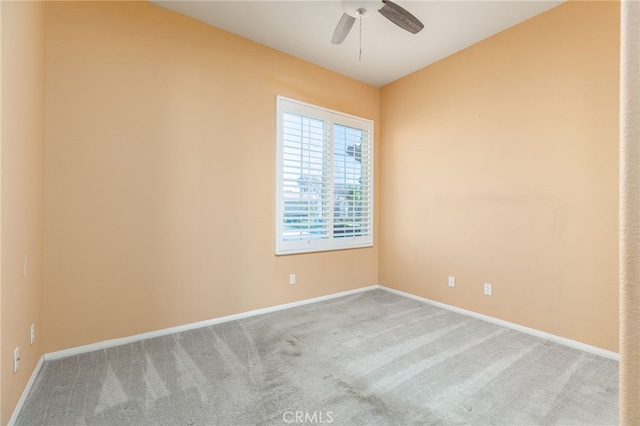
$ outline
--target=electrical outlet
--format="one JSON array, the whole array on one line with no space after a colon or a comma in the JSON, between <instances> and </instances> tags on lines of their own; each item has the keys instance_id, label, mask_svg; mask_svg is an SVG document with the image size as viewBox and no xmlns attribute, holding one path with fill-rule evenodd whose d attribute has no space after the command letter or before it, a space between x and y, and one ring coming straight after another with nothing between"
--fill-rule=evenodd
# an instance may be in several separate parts
<instances>
[{"instance_id":1,"label":"electrical outlet","mask_svg":"<svg viewBox=\"0 0 640 426\"><path fill-rule=\"evenodd\" d=\"M296 275L294 274L290 274L289 280L289 284L291 285L295 285L296 283Z\"/></svg>"},{"instance_id":2,"label":"electrical outlet","mask_svg":"<svg viewBox=\"0 0 640 426\"><path fill-rule=\"evenodd\" d=\"M16 373L19 367L20 358L19 351L19 347L16 347L14 351L13 358L13 372Z\"/></svg>"},{"instance_id":3,"label":"electrical outlet","mask_svg":"<svg viewBox=\"0 0 640 426\"><path fill-rule=\"evenodd\" d=\"M451 276L449 276L448 279L448 286L451 287L455 287L455 277Z\"/></svg>"},{"instance_id":4,"label":"electrical outlet","mask_svg":"<svg viewBox=\"0 0 640 426\"><path fill-rule=\"evenodd\" d=\"M492 294L492 285L487 283L485 283L484 286L484 295L491 296Z\"/></svg>"},{"instance_id":5,"label":"electrical outlet","mask_svg":"<svg viewBox=\"0 0 640 426\"><path fill-rule=\"evenodd\" d=\"M30 342L31 346L34 342L35 340L35 324L32 324L30 328Z\"/></svg>"}]
</instances>

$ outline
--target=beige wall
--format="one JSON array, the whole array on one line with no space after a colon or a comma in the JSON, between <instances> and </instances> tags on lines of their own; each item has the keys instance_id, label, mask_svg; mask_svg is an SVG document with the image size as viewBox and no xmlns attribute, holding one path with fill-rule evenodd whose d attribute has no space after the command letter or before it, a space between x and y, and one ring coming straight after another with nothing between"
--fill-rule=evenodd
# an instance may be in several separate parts
<instances>
[{"instance_id":1,"label":"beige wall","mask_svg":"<svg viewBox=\"0 0 640 426\"><path fill-rule=\"evenodd\" d=\"M44 94L45 65L44 4L39 2L2 2L2 125L1 204L2 250L1 293L2 333L1 356L2 393L1 424L7 424L17 402L42 353L42 283L44 199L44 129L45 125ZM13 373L13 351L16 346L20 348L21 359L18 373ZM30 346L29 330L32 323L36 324L36 342ZM26 277L24 273L24 256L28 257Z\"/></svg>"},{"instance_id":2,"label":"beige wall","mask_svg":"<svg viewBox=\"0 0 640 426\"><path fill-rule=\"evenodd\" d=\"M276 95L282 95L379 121L379 90L145 2L133 4L92 2L72 3L51 2L47 6L46 252L44 301L45 353L76 346L377 284L377 247L327 253L274 257L275 117ZM288 285L288 274L297 273L297 285Z\"/></svg>"},{"instance_id":3,"label":"beige wall","mask_svg":"<svg viewBox=\"0 0 640 426\"><path fill-rule=\"evenodd\" d=\"M617 296L619 8L618 2L570 2L562 5L381 89L381 189L379 221L381 225L379 274L381 284L613 351L617 351ZM493 297L481 293L484 282L493 284ZM456 289L447 288L448 275L457 277Z\"/></svg>"}]
</instances>

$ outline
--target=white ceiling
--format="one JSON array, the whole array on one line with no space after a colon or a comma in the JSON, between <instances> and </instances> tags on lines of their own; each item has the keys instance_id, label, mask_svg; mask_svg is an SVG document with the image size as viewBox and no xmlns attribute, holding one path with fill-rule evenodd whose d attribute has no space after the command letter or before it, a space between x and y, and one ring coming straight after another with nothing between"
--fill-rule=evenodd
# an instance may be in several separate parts
<instances>
[{"instance_id":1,"label":"white ceiling","mask_svg":"<svg viewBox=\"0 0 640 426\"><path fill-rule=\"evenodd\" d=\"M379 87L389 83L560 4L563 1L532 0L490 1L477 0L471 1L443 0L437 1L397 0L396 3L409 11L424 23L425 29L414 35L403 30L374 10L383 3L374 0L362 22L362 57L359 61L359 21L355 23L350 33L342 45L331 45L331 39L335 28L343 13L343 3L337 0L307 1L237 0L233 1L151 0L155 4L191 17L254 41L356 79Z\"/></svg>"}]
</instances>

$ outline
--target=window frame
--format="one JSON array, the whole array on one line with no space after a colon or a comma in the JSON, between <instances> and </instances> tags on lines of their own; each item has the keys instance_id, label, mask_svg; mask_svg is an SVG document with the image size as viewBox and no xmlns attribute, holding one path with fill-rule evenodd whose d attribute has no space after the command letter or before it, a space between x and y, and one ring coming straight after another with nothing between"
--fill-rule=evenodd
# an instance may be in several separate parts
<instances>
[{"instance_id":1,"label":"window frame","mask_svg":"<svg viewBox=\"0 0 640 426\"><path fill-rule=\"evenodd\" d=\"M374 155L374 121L311 104L282 96L276 96L276 173L275 256L372 247L374 240L374 182L375 178ZM297 114L314 119L322 120L329 129L325 131L328 156L327 163L328 181L326 185L328 193L328 211L327 215L328 237L323 239L312 239L293 241L285 241L283 237L285 217L284 172L284 148L283 119L285 113ZM369 197L366 206L368 210L368 233L363 236L347 236L335 237L334 232L334 211L335 207L334 180L334 124L358 129L368 133L368 175Z\"/></svg>"}]
</instances>

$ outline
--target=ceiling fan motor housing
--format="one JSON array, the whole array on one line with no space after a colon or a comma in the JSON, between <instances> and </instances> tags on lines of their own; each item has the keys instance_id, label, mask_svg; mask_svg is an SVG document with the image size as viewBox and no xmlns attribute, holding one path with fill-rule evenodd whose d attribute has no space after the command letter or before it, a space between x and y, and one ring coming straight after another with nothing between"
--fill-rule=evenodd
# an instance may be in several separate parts
<instances>
[{"instance_id":1,"label":"ceiling fan motor housing","mask_svg":"<svg viewBox=\"0 0 640 426\"><path fill-rule=\"evenodd\" d=\"M355 18L360 18L379 10L384 6L383 2L379 0L344 0L343 3L343 8L345 13Z\"/></svg>"}]
</instances>

